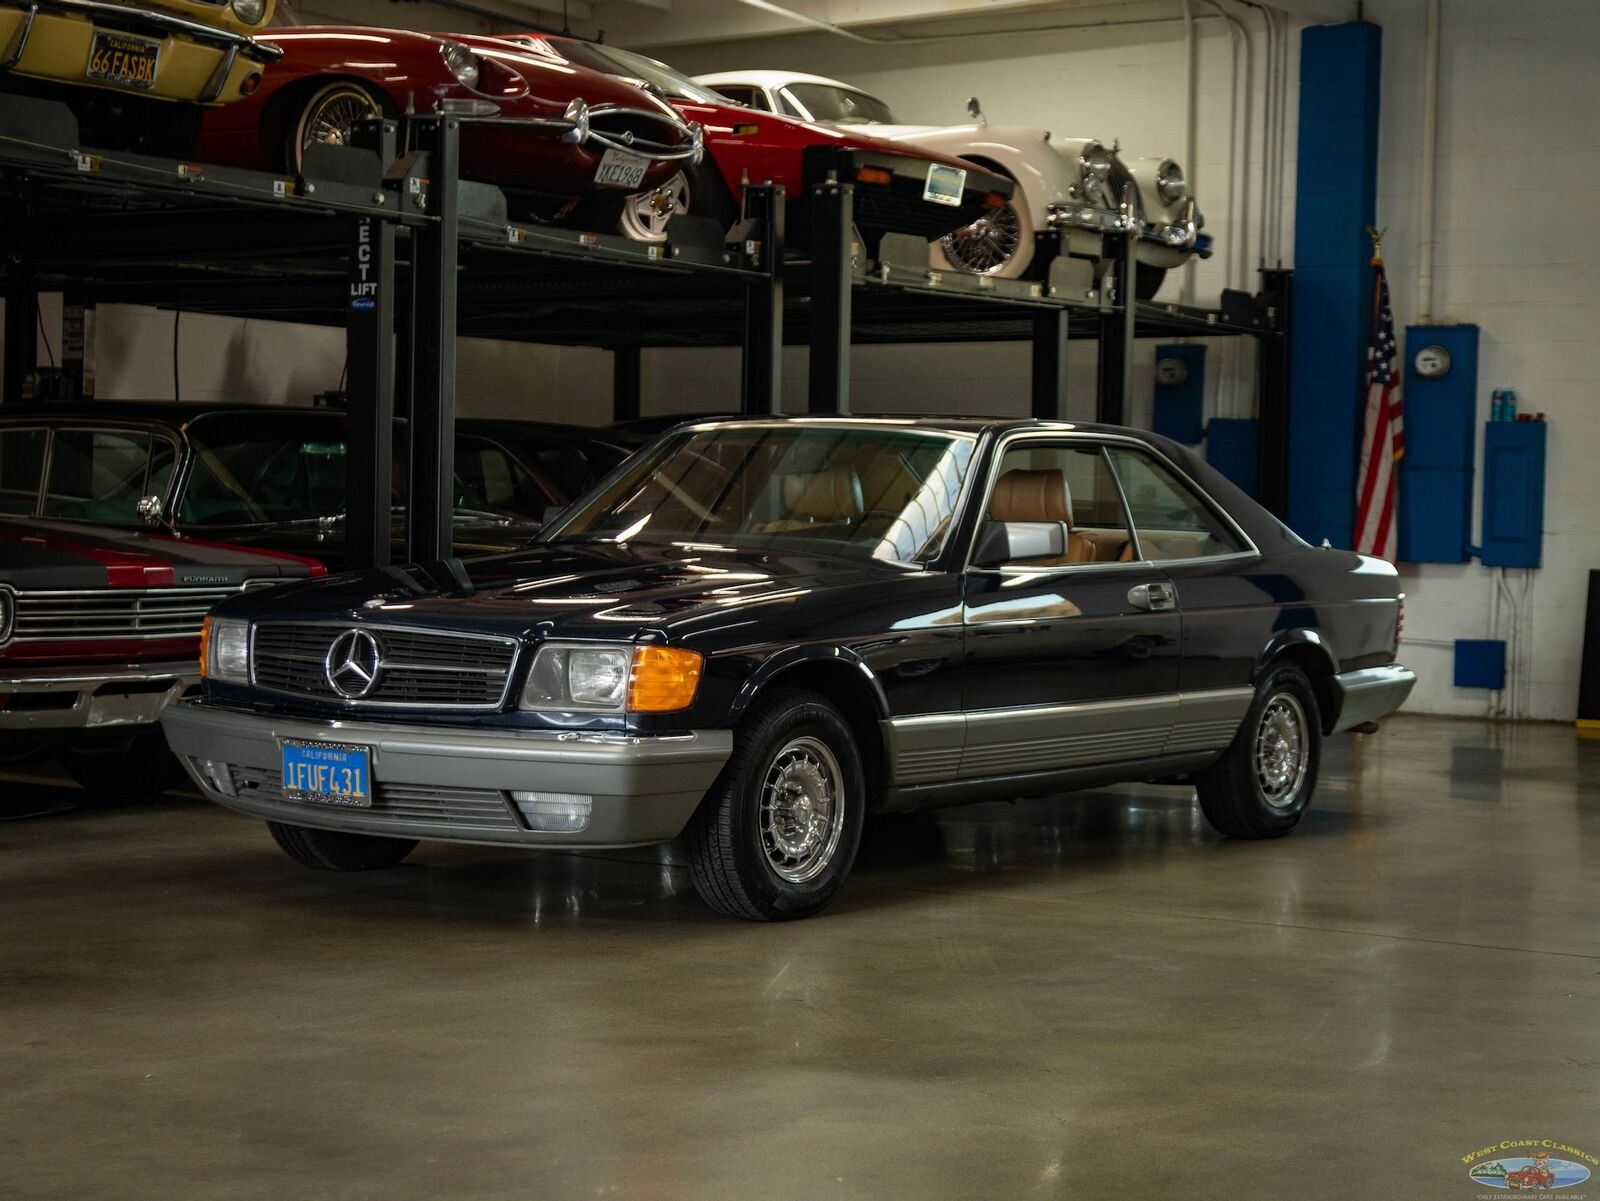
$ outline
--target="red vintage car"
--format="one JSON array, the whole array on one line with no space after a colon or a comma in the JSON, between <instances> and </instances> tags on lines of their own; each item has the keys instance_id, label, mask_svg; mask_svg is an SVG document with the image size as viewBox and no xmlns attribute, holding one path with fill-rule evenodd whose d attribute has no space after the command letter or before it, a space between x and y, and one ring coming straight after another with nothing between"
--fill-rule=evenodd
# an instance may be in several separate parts
<instances>
[{"instance_id":1,"label":"red vintage car","mask_svg":"<svg viewBox=\"0 0 1600 1201\"><path fill-rule=\"evenodd\" d=\"M461 175L501 185L518 200L523 214L549 218L568 215L578 204L609 192L619 196L655 186L702 156L700 131L673 108L643 88L600 72L560 63L547 54L492 39L443 36L375 28L301 27L272 31L272 41L285 51L251 97L207 112L196 156L209 162L300 174L303 152L313 143L347 144L358 122L375 116L448 111L462 117Z\"/></svg>"},{"instance_id":2,"label":"red vintage car","mask_svg":"<svg viewBox=\"0 0 1600 1201\"><path fill-rule=\"evenodd\" d=\"M539 34L517 34L499 38L570 70L586 68L636 83L669 101L685 119L703 128L708 167L684 163L663 182L613 200L606 217L622 232L640 241L664 241L667 221L679 211L716 218L725 228L739 217L745 183L774 182L785 187L795 217L789 221L789 242L803 245L806 232L802 209L806 198L808 152L839 152L840 177L856 183L855 220L871 251L882 233L892 230L935 240L1003 206L1013 190L1012 182L962 160L845 128L830 127L743 107L657 60L601 43L570 37ZM477 49L494 39L463 38Z\"/></svg>"},{"instance_id":3,"label":"red vintage car","mask_svg":"<svg viewBox=\"0 0 1600 1201\"><path fill-rule=\"evenodd\" d=\"M1547 1164L1536 1163L1508 1172L1505 1177L1505 1185L1510 1190L1533 1189L1549 1189L1555 1184L1555 1174Z\"/></svg>"}]
</instances>

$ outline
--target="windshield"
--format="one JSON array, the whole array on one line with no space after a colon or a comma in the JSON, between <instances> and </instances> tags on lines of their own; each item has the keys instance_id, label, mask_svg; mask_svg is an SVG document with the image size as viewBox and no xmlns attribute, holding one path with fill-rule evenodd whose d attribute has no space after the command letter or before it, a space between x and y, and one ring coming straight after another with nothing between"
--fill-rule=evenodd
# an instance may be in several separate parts
<instances>
[{"instance_id":1,"label":"windshield","mask_svg":"<svg viewBox=\"0 0 1600 1201\"><path fill-rule=\"evenodd\" d=\"M661 62L638 54L608 46L575 40L561 39L550 44L569 61L607 74L641 81L666 96L701 103L728 105L728 99Z\"/></svg>"},{"instance_id":2,"label":"windshield","mask_svg":"<svg viewBox=\"0 0 1600 1201\"><path fill-rule=\"evenodd\" d=\"M175 443L165 434L145 430L118 428L67 427L53 431L40 513L50 518L110 525L140 525L138 504L145 495L163 496L168 486L176 456ZM19 460L32 458L26 447L42 452L44 441L36 433L30 441L17 440L24 453ZM28 476L32 462L20 461L7 466L7 475Z\"/></svg>"},{"instance_id":3,"label":"windshield","mask_svg":"<svg viewBox=\"0 0 1600 1201\"><path fill-rule=\"evenodd\" d=\"M198 418L187 428L195 457L175 513L178 524L190 526L251 525L313 520L342 514L345 507L347 448L343 419L334 414L298 414L291 417L257 413L236 415L219 413Z\"/></svg>"},{"instance_id":4,"label":"windshield","mask_svg":"<svg viewBox=\"0 0 1600 1201\"><path fill-rule=\"evenodd\" d=\"M831 85L811 83L792 83L784 89L801 110L799 115L816 122L840 124L894 123L893 114L884 102L863 92Z\"/></svg>"},{"instance_id":5,"label":"windshield","mask_svg":"<svg viewBox=\"0 0 1600 1201\"><path fill-rule=\"evenodd\" d=\"M970 436L921 429L761 423L686 430L667 437L639 455L607 489L560 524L550 539L554 542L605 541L625 544L712 543L734 547L790 547L855 558L924 563L938 554L947 536L975 442Z\"/></svg>"}]
</instances>

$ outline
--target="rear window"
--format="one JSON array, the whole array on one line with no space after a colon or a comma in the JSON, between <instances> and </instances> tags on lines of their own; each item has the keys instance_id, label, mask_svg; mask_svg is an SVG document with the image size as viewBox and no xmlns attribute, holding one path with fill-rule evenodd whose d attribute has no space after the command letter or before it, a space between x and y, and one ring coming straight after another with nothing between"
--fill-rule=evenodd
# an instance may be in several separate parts
<instances>
[{"instance_id":1,"label":"rear window","mask_svg":"<svg viewBox=\"0 0 1600 1201\"><path fill-rule=\"evenodd\" d=\"M794 83L783 89L783 95L792 98L802 111L795 114L819 122L840 124L893 123L893 114L884 102L863 92L816 83Z\"/></svg>"}]
</instances>

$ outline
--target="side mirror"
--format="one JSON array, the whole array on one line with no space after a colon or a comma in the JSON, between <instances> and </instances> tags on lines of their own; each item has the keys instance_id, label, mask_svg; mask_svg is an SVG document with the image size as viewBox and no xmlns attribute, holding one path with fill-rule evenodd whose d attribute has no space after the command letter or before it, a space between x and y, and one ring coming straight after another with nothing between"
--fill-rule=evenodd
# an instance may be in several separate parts
<instances>
[{"instance_id":1,"label":"side mirror","mask_svg":"<svg viewBox=\"0 0 1600 1201\"><path fill-rule=\"evenodd\" d=\"M982 528L972 566L990 568L1021 560L1062 556L1067 546L1063 524L1056 522L1007 522L989 521Z\"/></svg>"},{"instance_id":2,"label":"side mirror","mask_svg":"<svg viewBox=\"0 0 1600 1201\"><path fill-rule=\"evenodd\" d=\"M975 96L967 98L966 107L968 115L974 120L983 120L983 115L980 100Z\"/></svg>"},{"instance_id":3,"label":"side mirror","mask_svg":"<svg viewBox=\"0 0 1600 1201\"><path fill-rule=\"evenodd\" d=\"M160 497L156 495L147 495L140 498L136 504L136 510L137 514L145 525L153 527L160 524L164 515L164 508Z\"/></svg>"}]
</instances>

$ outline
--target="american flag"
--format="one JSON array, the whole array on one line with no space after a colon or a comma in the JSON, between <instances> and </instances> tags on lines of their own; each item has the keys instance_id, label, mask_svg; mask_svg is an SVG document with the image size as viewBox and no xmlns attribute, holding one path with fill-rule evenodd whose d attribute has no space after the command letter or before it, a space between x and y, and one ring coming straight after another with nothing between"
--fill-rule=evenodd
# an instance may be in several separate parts
<instances>
[{"instance_id":1,"label":"american flag","mask_svg":"<svg viewBox=\"0 0 1600 1201\"><path fill-rule=\"evenodd\" d=\"M1397 558L1397 465L1404 452L1403 409L1399 379L1396 370L1397 341L1389 291L1382 258L1375 258L1374 301L1366 371L1367 395L1357 497L1355 550L1393 561Z\"/></svg>"}]
</instances>

